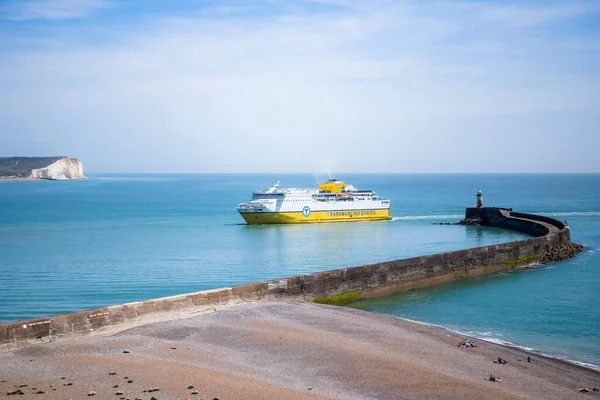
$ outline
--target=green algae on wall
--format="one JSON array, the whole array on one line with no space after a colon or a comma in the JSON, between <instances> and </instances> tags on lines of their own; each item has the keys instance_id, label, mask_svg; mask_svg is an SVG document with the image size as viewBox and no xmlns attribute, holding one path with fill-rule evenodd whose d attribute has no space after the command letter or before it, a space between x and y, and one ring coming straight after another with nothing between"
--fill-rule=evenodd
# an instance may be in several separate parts
<instances>
[{"instance_id":1,"label":"green algae on wall","mask_svg":"<svg viewBox=\"0 0 600 400\"><path fill-rule=\"evenodd\" d=\"M541 258L541 254L534 254L534 255L522 257L518 259L514 260L508 260L504 262L507 265L512 268L516 268L516 267L525 265L530 264L537 261Z\"/></svg>"},{"instance_id":2,"label":"green algae on wall","mask_svg":"<svg viewBox=\"0 0 600 400\"><path fill-rule=\"evenodd\" d=\"M363 291L361 290L343 293L339 295L328 297L320 297L313 300L314 303L324 304L339 305L343 305L352 303L360 300Z\"/></svg>"}]
</instances>

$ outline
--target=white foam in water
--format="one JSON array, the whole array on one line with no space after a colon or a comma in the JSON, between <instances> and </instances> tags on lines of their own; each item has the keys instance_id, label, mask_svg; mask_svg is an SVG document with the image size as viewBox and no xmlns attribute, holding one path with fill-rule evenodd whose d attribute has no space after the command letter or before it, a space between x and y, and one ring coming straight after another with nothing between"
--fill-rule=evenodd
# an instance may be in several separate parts
<instances>
[{"instance_id":1,"label":"white foam in water","mask_svg":"<svg viewBox=\"0 0 600 400\"><path fill-rule=\"evenodd\" d=\"M493 332L489 331L484 332L470 331L465 332L470 335L481 336L487 337L491 337L493 336Z\"/></svg>"},{"instance_id":2,"label":"white foam in water","mask_svg":"<svg viewBox=\"0 0 600 400\"><path fill-rule=\"evenodd\" d=\"M405 220L434 220L457 219L461 219L465 216L461 214L448 214L444 215L433 215L401 216L392 217L392 221ZM585 212L533 212L533 214L539 214L549 216L558 217L581 216L600 216L600 211L587 211Z\"/></svg>"},{"instance_id":3,"label":"white foam in water","mask_svg":"<svg viewBox=\"0 0 600 400\"><path fill-rule=\"evenodd\" d=\"M451 330L441 325L414 320L408 318L396 316L393 317L398 318L404 320L420 325L432 327L440 328L451 331Z\"/></svg>"},{"instance_id":4,"label":"white foam in water","mask_svg":"<svg viewBox=\"0 0 600 400\"><path fill-rule=\"evenodd\" d=\"M531 353L544 356L545 357L559 360L567 362L573 364L585 367L596 371L600 371L600 366L594 364L573 360L563 356L556 354L542 352L533 348L528 347L515 344L515 343L501 339L484 335L477 334L477 332L461 332L456 330L452 330L445 328L443 328L451 331L455 333L461 334L477 338L477 339L492 343L515 348ZM491 334L491 332L482 332L485 334Z\"/></svg>"},{"instance_id":5,"label":"white foam in water","mask_svg":"<svg viewBox=\"0 0 600 400\"><path fill-rule=\"evenodd\" d=\"M585 367L596 371L600 371L600 366L594 364L573 360L563 356L556 354L542 352L533 348L528 347L519 345L508 341L496 338L486 337L479 337L476 335L471 335L481 340L509 347L515 348L531 353L544 356L545 357L559 360L567 362L573 364ZM461 333L459 332L452 331L456 333Z\"/></svg>"},{"instance_id":6,"label":"white foam in water","mask_svg":"<svg viewBox=\"0 0 600 400\"><path fill-rule=\"evenodd\" d=\"M532 214L539 214L549 216L561 217L576 216L600 216L600 212L594 211L590 211L592 212L535 212Z\"/></svg>"},{"instance_id":7,"label":"white foam in water","mask_svg":"<svg viewBox=\"0 0 600 400\"><path fill-rule=\"evenodd\" d=\"M574 360L564 359L565 361L587 368L600 372L600 366L596 366L598 365L588 363L576 361Z\"/></svg>"},{"instance_id":8,"label":"white foam in water","mask_svg":"<svg viewBox=\"0 0 600 400\"><path fill-rule=\"evenodd\" d=\"M600 371L600 366L594 364L573 360L557 354L545 353L529 347L518 345L509 341L494 337L491 336L495 334L490 331L483 332L471 331L462 331L436 324L413 320L408 318L395 316L395 317L420 325L431 327L440 328L453 333L475 338L484 341L509 347L515 348L534 354L567 362L597 371ZM498 334L497 336L502 336Z\"/></svg>"},{"instance_id":9,"label":"white foam in water","mask_svg":"<svg viewBox=\"0 0 600 400\"><path fill-rule=\"evenodd\" d=\"M402 216L394 217L393 216L392 221L403 220L433 220L448 219L452 219L463 218L463 215L457 214L451 214L449 215L431 215L409 216Z\"/></svg>"}]
</instances>

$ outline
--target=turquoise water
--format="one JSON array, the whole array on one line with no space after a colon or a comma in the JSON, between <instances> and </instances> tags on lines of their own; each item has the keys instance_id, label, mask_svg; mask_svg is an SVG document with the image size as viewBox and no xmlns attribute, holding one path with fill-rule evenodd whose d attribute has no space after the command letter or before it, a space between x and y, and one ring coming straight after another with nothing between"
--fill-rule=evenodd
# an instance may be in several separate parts
<instances>
[{"instance_id":1,"label":"turquoise water","mask_svg":"<svg viewBox=\"0 0 600 400\"><path fill-rule=\"evenodd\" d=\"M313 175L92 175L90 180L57 182L7 182L0 184L0 323L114 304L383 261L516 240L525 237L517 233L489 228L432 225L438 221L450 222L462 218L465 207L474 204L476 190L483 189L485 205L509 206L524 212L539 212L569 220L575 240L587 246L585 254L577 259L536 269L497 275L358 304L362 308L447 326L458 330L469 331L585 361L600 364L600 321L597 267L599 263L600 175L345 175L339 177L359 188L369 188L392 200L393 221L306 225L246 226L234 207L249 198L251 191L279 180L283 186L307 187L328 177Z\"/></svg>"},{"instance_id":2,"label":"turquoise water","mask_svg":"<svg viewBox=\"0 0 600 400\"><path fill-rule=\"evenodd\" d=\"M516 345L554 356L600 366L600 175L564 175L530 176L513 175L509 184L507 176L491 177L487 185L491 189L496 182L502 182L506 197L514 196L514 200L502 200L496 205L509 205L515 209L538 213L566 220L572 229L572 240L585 246L584 254L568 261L449 283L403 294L367 300L351 305L351 307L443 326L452 330L498 342Z\"/></svg>"}]
</instances>

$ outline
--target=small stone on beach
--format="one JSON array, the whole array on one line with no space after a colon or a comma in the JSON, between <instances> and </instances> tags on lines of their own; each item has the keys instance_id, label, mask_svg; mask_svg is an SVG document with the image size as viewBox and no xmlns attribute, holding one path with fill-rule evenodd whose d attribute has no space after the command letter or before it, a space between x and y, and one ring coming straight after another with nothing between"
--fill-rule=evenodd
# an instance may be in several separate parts
<instances>
[{"instance_id":1,"label":"small stone on beach","mask_svg":"<svg viewBox=\"0 0 600 400\"><path fill-rule=\"evenodd\" d=\"M470 340L465 339L459 343L458 347L464 348L473 347L477 347L477 346L473 344Z\"/></svg>"}]
</instances>

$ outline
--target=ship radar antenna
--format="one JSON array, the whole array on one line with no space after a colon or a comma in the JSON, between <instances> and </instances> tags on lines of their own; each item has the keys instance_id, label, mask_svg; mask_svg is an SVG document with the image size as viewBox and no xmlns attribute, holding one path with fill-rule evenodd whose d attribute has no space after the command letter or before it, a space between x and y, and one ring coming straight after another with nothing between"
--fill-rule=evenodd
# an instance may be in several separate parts
<instances>
[{"instance_id":1,"label":"ship radar antenna","mask_svg":"<svg viewBox=\"0 0 600 400\"><path fill-rule=\"evenodd\" d=\"M278 181L272 185L265 193L273 193L279 185L280 183L280 181Z\"/></svg>"}]
</instances>

